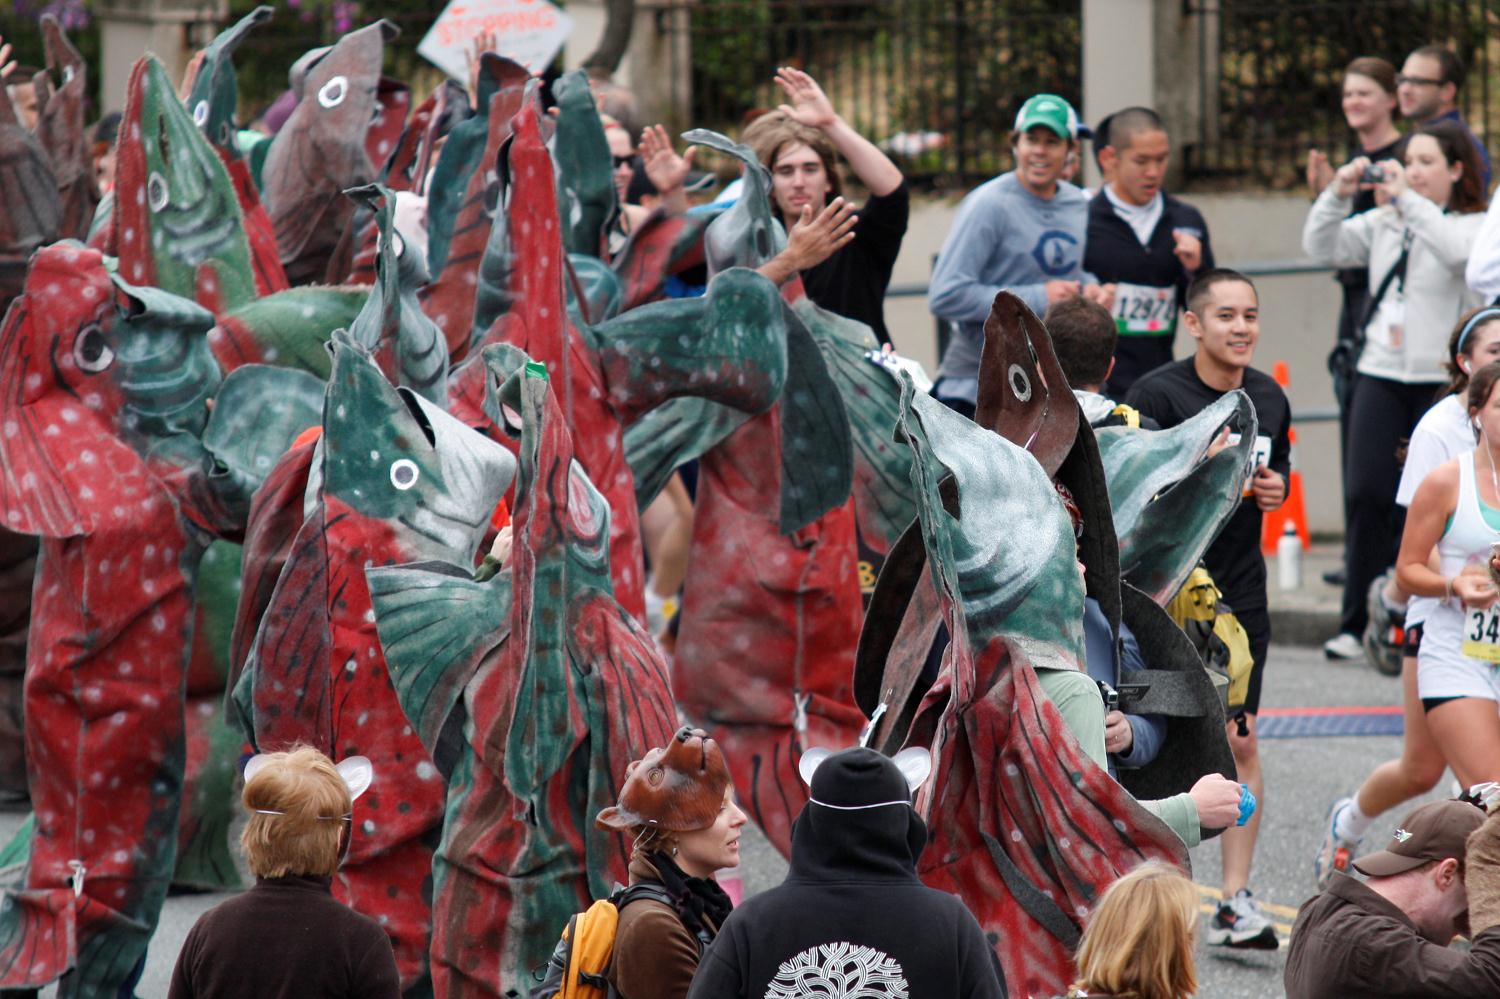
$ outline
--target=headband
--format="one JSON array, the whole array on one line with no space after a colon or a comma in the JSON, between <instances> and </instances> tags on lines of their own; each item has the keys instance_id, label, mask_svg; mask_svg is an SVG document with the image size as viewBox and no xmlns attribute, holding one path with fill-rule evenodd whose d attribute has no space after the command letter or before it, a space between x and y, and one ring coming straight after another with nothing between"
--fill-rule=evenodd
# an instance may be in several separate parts
<instances>
[{"instance_id":1,"label":"headband","mask_svg":"<svg viewBox=\"0 0 1500 999\"><path fill-rule=\"evenodd\" d=\"M1500 308L1490 306L1479 310L1464 325L1459 335L1455 349L1455 354L1462 354L1464 344L1468 336L1475 327L1485 321L1493 319L1500 319Z\"/></svg>"}]
</instances>

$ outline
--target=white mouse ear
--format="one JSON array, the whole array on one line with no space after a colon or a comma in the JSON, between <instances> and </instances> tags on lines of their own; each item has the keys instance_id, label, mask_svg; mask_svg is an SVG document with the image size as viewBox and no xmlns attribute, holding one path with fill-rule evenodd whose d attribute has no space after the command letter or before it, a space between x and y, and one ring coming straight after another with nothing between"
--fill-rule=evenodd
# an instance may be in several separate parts
<instances>
[{"instance_id":1,"label":"white mouse ear","mask_svg":"<svg viewBox=\"0 0 1500 999\"><path fill-rule=\"evenodd\" d=\"M832 750L825 748L819 747L809 749L802 754L798 766L800 776L804 783L810 787L815 772L819 765L832 754Z\"/></svg>"},{"instance_id":2,"label":"white mouse ear","mask_svg":"<svg viewBox=\"0 0 1500 999\"><path fill-rule=\"evenodd\" d=\"M366 791L373 781L373 767L370 760L363 756L351 756L338 763L336 767L349 789L352 799L357 799Z\"/></svg>"},{"instance_id":3,"label":"white mouse ear","mask_svg":"<svg viewBox=\"0 0 1500 999\"><path fill-rule=\"evenodd\" d=\"M925 748L913 747L901 751L894 757L893 761L906 779L909 788L913 793L923 784L930 774L932 767L931 753Z\"/></svg>"},{"instance_id":4,"label":"white mouse ear","mask_svg":"<svg viewBox=\"0 0 1500 999\"><path fill-rule=\"evenodd\" d=\"M257 754L247 761L243 773L244 781L247 785L257 772L265 765L268 760L268 754Z\"/></svg>"}]
</instances>

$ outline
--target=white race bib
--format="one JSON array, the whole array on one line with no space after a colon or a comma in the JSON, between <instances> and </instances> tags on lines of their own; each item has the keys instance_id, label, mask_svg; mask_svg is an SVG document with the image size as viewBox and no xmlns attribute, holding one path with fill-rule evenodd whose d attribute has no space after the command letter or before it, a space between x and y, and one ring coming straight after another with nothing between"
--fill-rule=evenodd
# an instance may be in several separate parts
<instances>
[{"instance_id":1,"label":"white race bib","mask_svg":"<svg viewBox=\"0 0 1500 999\"><path fill-rule=\"evenodd\" d=\"M1254 442L1252 452L1252 468L1257 470L1268 465L1271 454L1272 441L1270 437L1265 435L1257 435ZM1227 442L1230 447L1237 446L1241 440L1241 434L1232 432L1228 435ZM1252 495L1253 474L1251 479L1247 479L1242 495L1247 496Z\"/></svg>"},{"instance_id":2,"label":"white race bib","mask_svg":"<svg viewBox=\"0 0 1500 999\"><path fill-rule=\"evenodd\" d=\"M1465 621L1461 651L1464 656L1486 662L1500 664L1500 603L1484 609L1465 608Z\"/></svg>"},{"instance_id":3,"label":"white race bib","mask_svg":"<svg viewBox=\"0 0 1500 999\"><path fill-rule=\"evenodd\" d=\"M1121 282L1115 286L1114 313L1118 334L1129 336L1173 336L1177 321L1177 293L1175 287L1162 288Z\"/></svg>"}]
</instances>

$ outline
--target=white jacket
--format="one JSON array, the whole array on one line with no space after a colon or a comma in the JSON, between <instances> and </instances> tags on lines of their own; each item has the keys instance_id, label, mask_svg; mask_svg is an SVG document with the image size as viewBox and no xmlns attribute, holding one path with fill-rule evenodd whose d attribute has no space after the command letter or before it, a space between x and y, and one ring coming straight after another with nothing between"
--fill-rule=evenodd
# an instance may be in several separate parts
<instances>
[{"instance_id":1,"label":"white jacket","mask_svg":"<svg viewBox=\"0 0 1500 999\"><path fill-rule=\"evenodd\" d=\"M1500 198L1496 198L1490 205L1473 247L1466 271L1466 281L1472 291L1487 303L1500 298Z\"/></svg>"},{"instance_id":2,"label":"white jacket","mask_svg":"<svg viewBox=\"0 0 1500 999\"><path fill-rule=\"evenodd\" d=\"M1322 262L1339 267L1367 266L1372 296L1400 256L1403 239L1410 232L1411 242L1404 286L1405 315L1400 334L1393 334L1379 318L1370 323L1357 371L1363 374L1409 383L1444 382L1447 341L1458 318L1481 301L1465 284L1465 268L1484 215L1479 213L1448 214L1426 198L1407 189L1394 203L1350 217L1351 199L1337 197L1331 184L1311 207L1303 232L1303 251ZM1381 304L1398 315L1403 292L1393 281Z\"/></svg>"}]
</instances>

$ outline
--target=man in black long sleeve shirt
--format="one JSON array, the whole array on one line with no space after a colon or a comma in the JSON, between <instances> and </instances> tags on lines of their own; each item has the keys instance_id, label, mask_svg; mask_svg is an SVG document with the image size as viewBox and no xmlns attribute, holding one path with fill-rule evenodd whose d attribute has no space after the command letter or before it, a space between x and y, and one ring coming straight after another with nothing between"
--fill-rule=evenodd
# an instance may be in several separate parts
<instances>
[{"instance_id":1,"label":"man in black long sleeve shirt","mask_svg":"<svg viewBox=\"0 0 1500 999\"><path fill-rule=\"evenodd\" d=\"M1206 223L1197 209L1160 189L1169 160L1170 144L1161 118L1147 108L1132 107L1106 118L1103 136L1096 136L1100 166L1110 177L1090 203L1084 268L1114 293L1113 308L1119 339L1115 352L1116 363L1107 385L1107 394L1120 399L1140 376L1172 360L1178 317L1193 277L1215 267Z\"/></svg>"}]
</instances>

